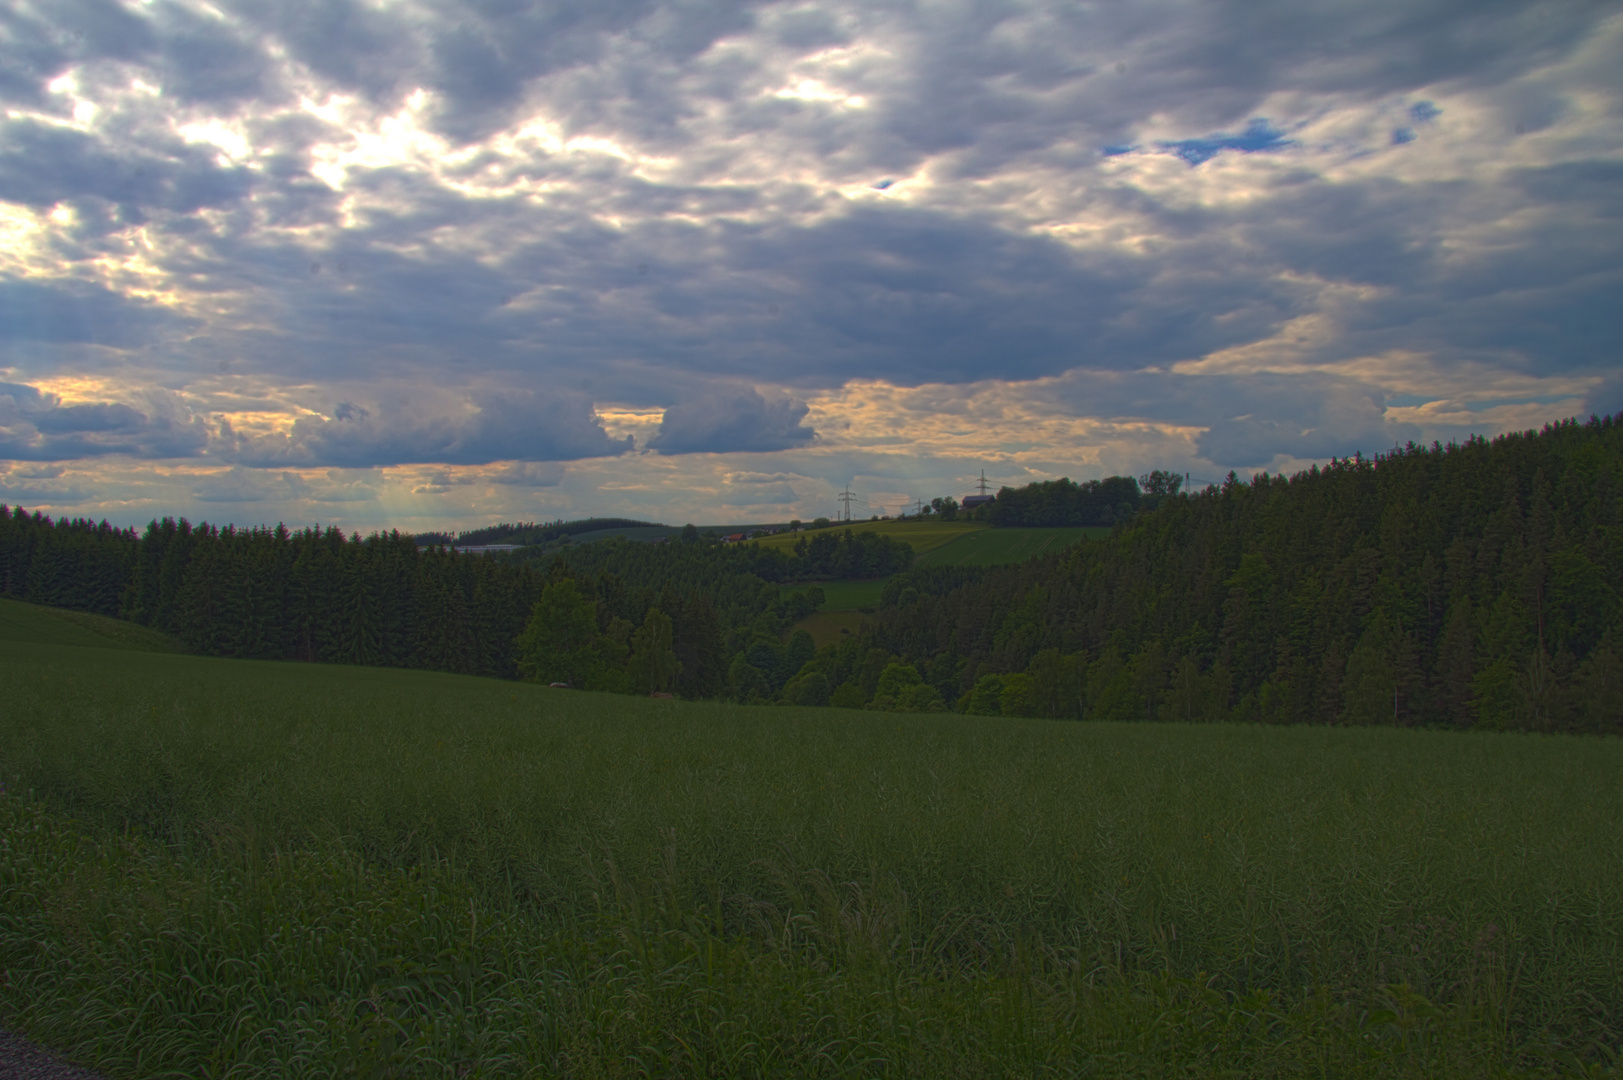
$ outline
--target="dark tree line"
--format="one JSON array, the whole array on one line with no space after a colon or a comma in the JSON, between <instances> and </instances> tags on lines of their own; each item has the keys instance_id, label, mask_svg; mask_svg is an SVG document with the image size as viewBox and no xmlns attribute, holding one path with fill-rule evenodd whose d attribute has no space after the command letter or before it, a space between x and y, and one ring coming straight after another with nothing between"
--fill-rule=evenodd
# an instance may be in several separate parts
<instances>
[{"instance_id":1,"label":"dark tree line","mask_svg":"<svg viewBox=\"0 0 1623 1080\"><path fill-rule=\"evenodd\" d=\"M794 546L794 558L788 561L787 570L794 580L848 580L882 577L907 569L914 559L910 545L877 532L854 532L848 528L838 532L820 531L798 539Z\"/></svg>"},{"instance_id":2,"label":"dark tree line","mask_svg":"<svg viewBox=\"0 0 1623 1080\"><path fill-rule=\"evenodd\" d=\"M600 530L651 526L650 522L619 518L594 518L566 522L561 520L543 524L531 523L503 523L458 533L433 532L416 534L415 539L420 544L471 546L493 544L540 545L567 537Z\"/></svg>"},{"instance_id":3,"label":"dark tree line","mask_svg":"<svg viewBox=\"0 0 1623 1080\"><path fill-rule=\"evenodd\" d=\"M135 530L114 528L104 521L99 523L85 519L51 518L0 505L0 595L26 598L41 604L77 609L115 617L122 613L123 598L134 566L138 545Z\"/></svg>"},{"instance_id":4,"label":"dark tree line","mask_svg":"<svg viewBox=\"0 0 1623 1080\"><path fill-rule=\"evenodd\" d=\"M1131 518L1141 505L1142 496L1138 481L1131 477L1115 476L1079 484L1067 478L1035 483L1018 488L1002 487L993 501L983 511L987 521L995 527L1045 527L1110 525Z\"/></svg>"},{"instance_id":5,"label":"dark tree line","mask_svg":"<svg viewBox=\"0 0 1623 1080\"><path fill-rule=\"evenodd\" d=\"M984 574L969 585L916 572L891 582L890 603L848 652L835 687L894 663L909 667L949 705L971 712L1066 717L1472 726L1501 729L1617 731L1623 725L1623 424L1611 417L1445 447L1409 447L1371 460L1359 456L1289 477L1264 475L1166 499L1105 540L1084 543L1060 556ZM877 679L863 676L851 694L877 692Z\"/></svg>"},{"instance_id":6,"label":"dark tree line","mask_svg":"<svg viewBox=\"0 0 1623 1080\"><path fill-rule=\"evenodd\" d=\"M562 552L517 552L509 557L518 562L544 562L561 559L582 570L610 570L630 584L658 588L671 581L681 588L759 590L763 585L883 577L910 568L914 557L910 545L880 533L843 529L812 532L797 539L792 550L749 543L726 545L694 535L665 543L647 543L614 537L574 547ZM728 599L718 595L717 606L728 606Z\"/></svg>"},{"instance_id":7,"label":"dark tree line","mask_svg":"<svg viewBox=\"0 0 1623 1080\"><path fill-rule=\"evenodd\" d=\"M755 544L722 545L693 533L669 543L653 544L613 538L573 547L562 553L514 553L513 561L563 567L584 579L611 578L622 587L646 595L668 592L705 597L716 615L720 662L716 678L693 683L679 622L675 650L683 668L676 687L681 696L712 696L723 693L742 700L775 700L789 680L814 653L809 635L802 633L784 642L783 633L822 604L822 594L815 581L885 576L911 567L914 552L907 544L877 533L830 529L798 539L792 551ZM598 666L591 682L606 688L614 683Z\"/></svg>"},{"instance_id":8,"label":"dark tree line","mask_svg":"<svg viewBox=\"0 0 1623 1080\"><path fill-rule=\"evenodd\" d=\"M732 656L757 636L772 637L816 608L805 590L786 592L776 583L806 571L804 560L756 546L654 545L612 540L533 560L460 554L442 547L419 548L413 537L397 533L347 536L336 528L291 531L283 527L240 530L165 518L143 532L0 507L0 594L122 618L174 634L193 652L212 656L422 668L496 677L519 677L523 635L548 584L570 579L590 613L602 662L594 671L600 688L636 690L630 670L670 652L680 667L669 687L687 698L719 695ZM634 649L634 636L650 624L669 638L658 648Z\"/></svg>"},{"instance_id":9,"label":"dark tree line","mask_svg":"<svg viewBox=\"0 0 1623 1080\"><path fill-rule=\"evenodd\" d=\"M18 598L120 617L176 635L194 652L218 656L429 668L473 674L507 676L515 673L512 643L542 585L540 573L438 549L419 550L411 537L396 533L346 537L339 529L239 529L165 519L152 522L142 534L81 520L53 520L18 508L0 514L0 591Z\"/></svg>"},{"instance_id":10,"label":"dark tree line","mask_svg":"<svg viewBox=\"0 0 1623 1080\"><path fill-rule=\"evenodd\" d=\"M493 558L418 547L400 534L347 537L338 530L224 529L167 519L135 532L0 507L0 593L127 618L179 635L193 650L214 655L420 667L700 698L1039 717L1429 725L1546 731L1623 731L1623 422L1611 417L1497 438L1334 461L1288 478L1264 474L1189 493L1165 475L1145 487L1136 515L1114 502L1115 533L1020 567L911 569L911 549L874 533L819 531L787 551L750 544L725 547L692 534L661 545L619 539ZM890 574L880 611L859 634L818 652L805 632L784 633L821 603L820 590L794 582ZM1139 491L1132 480L1034 485L1006 504L1043 523L1072 512L1086 493Z\"/></svg>"}]
</instances>

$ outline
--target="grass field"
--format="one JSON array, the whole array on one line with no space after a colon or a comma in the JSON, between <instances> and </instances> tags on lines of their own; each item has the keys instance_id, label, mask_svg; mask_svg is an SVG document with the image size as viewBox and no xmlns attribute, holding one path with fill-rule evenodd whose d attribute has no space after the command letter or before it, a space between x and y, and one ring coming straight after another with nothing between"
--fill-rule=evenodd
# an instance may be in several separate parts
<instances>
[{"instance_id":1,"label":"grass field","mask_svg":"<svg viewBox=\"0 0 1623 1080\"><path fill-rule=\"evenodd\" d=\"M785 641L795 631L803 629L810 633L818 649L837 643L848 635L858 633L864 616L863 609L874 609L879 605L886 578L868 580L804 583L795 583L782 586L782 592L804 591L811 583L824 590L825 600L822 609L802 619L783 632Z\"/></svg>"},{"instance_id":2,"label":"grass field","mask_svg":"<svg viewBox=\"0 0 1623 1080\"><path fill-rule=\"evenodd\" d=\"M863 608L872 608L878 606L886 577L868 580L799 582L782 585L780 591L787 593L806 590L814 585L824 591L825 599L823 610L828 612L841 611L853 611Z\"/></svg>"},{"instance_id":3,"label":"grass field","mask_svg":"<svg viewBox=\"0 0 1623 1080\"><path fill-rule=\"evenodd\" d=\"M179 640L154 630L121 620L80 612L46 607L0 598L0 641L30 641L38 643L128 649L150 652L184 652L184 647Z\"/></svg>"},{"instance_id":4,"label":"grass field","mask_svg":"<svg viewBox=\"0 0 1623 1080\"><path fill-rule=\"evenodd\" d=\"M803 629L810 633L817 648L835 644L847 636L858 633L865 615L859 610L845 609L819 611L801 620L783 632L782 637L787 641L793 632Z\"/></svg>"},{"instance_id":5,"label":"grass field","mask_svg":"<svg viewBox=\"0 0 1623 1080\"><path fill-rule=\"evenodd\" d=\"M929 522L884 520L875 522L853 522L848 526L841 524L832 527L839 529L848 527L857 532L874 531L907 543L919 554L931 551L968 534L987 529L984 524L976 522ZM791 548L798 539L808 539L816 533L803 532L797 534L785 533L753 541L767 547Z\"/></svg>"},{"instance_id":6,"label":"grass field","mask_svg":"<svg viewBox=\"0 0 1623 1080\"><path fill-rule=\"evenodd\" d=\"M999 565L1055 552L1083 538L1110 534L1109 528L1025 529L995 530L976 523L860 522L859 528L880 529L915 546L916 566ZM792 629L807 629L819 648L839 641L845 634L856 633L860 623L859 609L878 607L886 578L861 581L819 582L826 595L823 610L798 622ZM792 537L771 537L767 542L782 546L793 541ZM782 586L785 591L804 590L806 582Z\"/></svg>"},{"instance_id":7,"label":"grass field","mask_svg":"<svg viewBox=\"0 0 1623 1080\"><path fill-rule=\"evenodd\" d=\"M40 642L49 615L12 613L0 627L0 781L0 1022L124 1076L1391 1076L1604 1075L1623 1015L1623 741L1398 730L1086 724L762 708L604 696L431 673L232 661Z\"/></svg>"},{"instance_id":8,"label":"grass field","mask_svg":"<svg viewBox=\"0 0 1623 1080\"><path fill-rule=\"evenodd\" d=\"M1084 538L1107 537L1111 531L1109 527L1078 527L1074 528L987 529L967 533L944 545L922 552L915 562L915 566L977 566L1019 563L1038 556L1056 553Z\"/></svg>"}]
</instances>

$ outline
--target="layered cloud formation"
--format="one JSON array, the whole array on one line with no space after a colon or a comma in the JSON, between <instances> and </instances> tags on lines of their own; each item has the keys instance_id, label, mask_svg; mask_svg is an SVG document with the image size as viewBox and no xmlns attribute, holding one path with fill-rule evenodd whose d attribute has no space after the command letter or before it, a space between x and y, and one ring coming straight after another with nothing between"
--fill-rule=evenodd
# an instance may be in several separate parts
<instances>
[{"instance_id":1,"label":"layered cloud formation","mask_svg":"<svg viewBox=\"0 0 1623 1080\"><path fill-rule=\"evenodd\" d=\"M710 521L830 513L832 493L852 482L875 512L964 487L981 468L1003 482L1165 468L1211 477L1620 408L1623 282L1623 19L1609 3L1471 5L1463 0L1318 6L1177 0L1126 5L587 2L513 5L333 0L29 0L0 17L0 499L139 522L156 512L423 526L603 512Z\"/></svg>"}]
</instances>

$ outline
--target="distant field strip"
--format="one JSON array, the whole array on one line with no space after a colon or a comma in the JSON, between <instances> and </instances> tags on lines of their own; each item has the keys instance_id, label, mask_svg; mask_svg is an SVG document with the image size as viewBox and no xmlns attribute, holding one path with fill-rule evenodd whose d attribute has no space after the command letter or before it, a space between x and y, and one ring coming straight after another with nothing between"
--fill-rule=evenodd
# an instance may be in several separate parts
<instances>
[{"instance_id":1,"label":"distant field strip","mask_svg":"<svg viewBox=\"0 0 1623 1080\"><path fill-rule=\"evenodd\" d=\"M974 566L1011 564L1060 551L1084 538L1107 537L1111 531L1109 527L1075 527L1071 528L985 529L964 534L943 545L935 547L920 554L915 563L918 567L937 566Z\"/></svg>"},{"instance_id":2,"label":"distant field strip","mask_svg":"<svg viewBox=\"0 0 1623 1080\"><path fill-rule=\"evenodd\" d=\"M969 534L988 529L985 525L975 522L950 522L880 521L876 522L855 522L831 526L835 531L849 528L854 532L877 532L909 544L917 554L931 551ZM798 539L809 539L816 534L813 530L796 534L785 533L756 540L764 547L791 549Z\"/></svg>"},{"instance_id":3,"label":"distant field strip","mask_svg":"<svg viewBox=\"0 0 1623 1080\"><path fill-rule=\"evenodd\" d=\"M851 581L820 581L791 583L780 587L784 593L803 591L815 586L824 590L825 600L822 611L848 611L868 607L878 607L886 578L875 579Z\"/></svg>"},{"instance_id":4,"label":"distant field strip","mask_svg":"<svg viewBox=\"0 0 1623 1080\"><path fill-rule=\"evenodd\" d=\"M185 652L183 644L174 637L131 622L88 613L41 606L8 599L0 599L0 640L159 652Z\"/></svg>"},{"instance_id":5,"label":"distant field strip","mask_svg":"<svg viewBox=\"0 0 1623 1080\"><path fill-rule=\"evenodd\" d=\"M859 633L864 616L860 611L849 609L831 609L814 613L784 632L783 636L786 640L793 631L803 629L810 633L817 648L837 644L844 636Z\"/></svg>"}]
</instances>

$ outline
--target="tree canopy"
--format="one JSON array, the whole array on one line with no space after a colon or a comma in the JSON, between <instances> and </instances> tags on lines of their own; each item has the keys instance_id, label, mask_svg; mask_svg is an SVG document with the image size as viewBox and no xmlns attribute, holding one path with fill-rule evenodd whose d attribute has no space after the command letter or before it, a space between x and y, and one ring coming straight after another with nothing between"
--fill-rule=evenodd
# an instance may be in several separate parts
<instances>
[{"instance_id":1,"label":"tree canopy","mask_svg":"<svg viewBox=\"0 0 1623 1080\"><path fill-rule=\"evenodd\" d=\"M165 518L135 531L0 507L0 593L124 618L176 634L194 651L222 656L419 667L632 692L799 704L1040 717L1456 726L1539 731L1623 732L1623 422L1602 417L1512 435L1335 460L1289 477L1260 474L1189 492L1169 473L1078 483L1062 480L1003 490L989 511L1001 525L1115 524L1111 535L1017 567L913 569L911 548L876 532L832 528L801 537L792 550L716 543L692 530L659 544L616 539L494 557L460 554L395 533L347 536L336 528L237 530ZM817 580L886 577L879 611L856 633L819 651L798 623L824 602Z\"/></svg>"}]
</instances>

